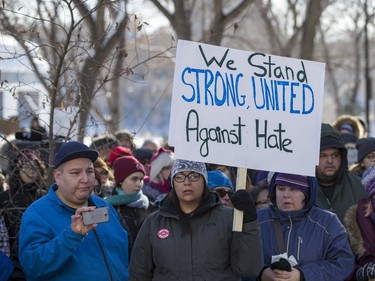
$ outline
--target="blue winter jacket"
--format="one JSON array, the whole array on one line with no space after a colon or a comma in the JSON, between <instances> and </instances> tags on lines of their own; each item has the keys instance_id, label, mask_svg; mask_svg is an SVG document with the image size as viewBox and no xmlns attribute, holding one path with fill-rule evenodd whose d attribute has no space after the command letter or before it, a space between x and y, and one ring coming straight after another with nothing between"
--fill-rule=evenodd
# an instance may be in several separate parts
<instances>
[{"instance_id":1,"label":"blue winter jacket","mask_svg":"<svg viewBox=\"0 0 375 281\"><path fill-rule=\"evenodd\" d=\"M258 212L258 218L261 230L265 266L270 266L272 256L280 254L278 248L275 230L275 220L280 220L283 236L288 257L293 254L298 263L297 267L303 274L306 281L334 281L343 281L351 272L354 265L354 258L348 241L348 237L345 229L336 215L319 207L314 205L317 194L316 182L315 178L308 178L311 185L309 199L304 208L298 211L281 211L276 207L274 181L276 177L276 173L272 179L269 186L269 195L273 204L270 208L260 209Z\"/></svg>"},{"instance_id":2,"label":"blue winter jacket","mask_svg":"<svg viewBox=\"0 0 375 281\"><path fill-rule=\"evenodd\" d=\"M57 187L54 183L50 188L48 194L33 203L22 216L19 241L20 241L19 252L20 261L28 281L39 280L63 280L96 281L110 280L110 271L114 281L128 281L128 241L126 231L122 228L116 211L102 199L96 196L90 196L90 201L99 208L105 206L109 208L109 222L98 224L95 231L91 231L86 235L80 235L71 230L71 216L75 214L75 209L67 206L54 194Z\"/></svg>"}]
</instances>

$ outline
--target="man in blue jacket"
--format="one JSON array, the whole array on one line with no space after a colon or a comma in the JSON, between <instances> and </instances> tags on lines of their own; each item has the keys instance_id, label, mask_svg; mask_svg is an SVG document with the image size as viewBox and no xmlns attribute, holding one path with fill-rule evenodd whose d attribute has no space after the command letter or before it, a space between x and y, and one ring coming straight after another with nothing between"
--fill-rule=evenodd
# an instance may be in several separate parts
<instances>
[{"instance_id":1,"label":"man in blue jacket","mask_svg":"<svg viewBox=\"0 0 375 281\"><path fill-rule=\"evenodd\" d=\"M55 168L54 173L55 182L50 188L48 194L33 203L25 212L21 221L19 254L22 267L28 280L95 280L128 280L128 240L126 231L122 228L116 212L110 205L100 198L91 194L95 184L95 176L93 162L98 158L98 152L79 142L72 141L63 144L55 156L54 163ZM109 211L109 221L98 224L83 225L82 213L101 207L107 207Z\"/></svg>"}]
</instances>

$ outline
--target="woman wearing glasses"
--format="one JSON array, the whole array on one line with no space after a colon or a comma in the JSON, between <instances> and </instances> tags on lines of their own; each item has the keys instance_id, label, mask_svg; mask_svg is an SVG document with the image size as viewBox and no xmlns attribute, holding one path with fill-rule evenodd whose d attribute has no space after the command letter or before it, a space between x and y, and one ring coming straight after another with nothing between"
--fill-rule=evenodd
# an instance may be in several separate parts
<instances>
[{"instance_id":1,"label":"woman wearing glasses","mask_svg":"<svg viewBox=\"0 0 375 281\"><path fill-rule=\"evenodd\" d=\"M198 162L177 159L173 165L171 173L172 190L162 203L159 210L149 215L143 224L135 242L129 266L130 280L195 280L240 281L242 276L255 277L262 267L262 249L255 205L249 193L244 190L239 190L230 197L234 207L243 211L243 232L232 232L233 218L233 209L221 204L219 197L207 188L207 173L205 164Z\"/></svg>"},{"instance_id":2,"label":"woman wearing glasses","mask_svg":"<svg viewBox=\"0 0 375 281\"><path fill-rule=\"evenodd\" d=\"M222 203L230 207L233 207L230 200L230 196L233 192L233 186L231 181L226 174L219 170L213 170L207 172L208 176L208 187L212 190L216 192L219 196Z\"/></svg>"}]
</instances>

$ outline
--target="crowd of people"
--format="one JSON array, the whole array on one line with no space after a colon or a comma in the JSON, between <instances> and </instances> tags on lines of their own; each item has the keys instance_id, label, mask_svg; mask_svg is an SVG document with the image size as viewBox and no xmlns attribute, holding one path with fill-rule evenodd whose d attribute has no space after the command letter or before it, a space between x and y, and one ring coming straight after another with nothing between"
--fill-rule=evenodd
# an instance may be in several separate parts
<instances>
[{"instance_id":1,"label":"crowd of people","mask_svg":"<svg viewBox=\"0 0 375 281\"><path fill-rule=\"evenodd\" d=\"M148 138L139 148L135 143L132 134L125 130L94 138L90 146L76 141L64 142L54 156L53 184L47 187L47 167L36 150L20 150L3 176L3 190L0 195L0 280L150 280L301 281L307 280L375 281L375 138L366 135L366 128L360 118L345 114L331 124L323 123L321 127L320 154L315 177L271 171L247 170L246 183L239 190L236 181L237 168L215 163L205 163L175 158L173 148ZM242 231L233 231L235 209L243 212ZM88 223L82 218L90 214L94 220Z\"/></svg>"}]
</instances>

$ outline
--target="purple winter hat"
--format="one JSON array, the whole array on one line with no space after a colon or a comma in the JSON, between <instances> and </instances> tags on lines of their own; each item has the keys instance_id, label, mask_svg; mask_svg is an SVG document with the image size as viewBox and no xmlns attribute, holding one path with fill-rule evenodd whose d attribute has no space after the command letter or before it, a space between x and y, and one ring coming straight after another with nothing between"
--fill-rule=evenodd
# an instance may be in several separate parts
<instances>
[{"instance_id":1,"label":"purple winter hat","mask_svg":"<svg viewBox=\"0 0 375 281\"><path fill-rule=\"evenodd\" d=\"M309 193L310 185L308 181L308 177L299 175L290 174L282 173L278 173L275 180L274 186L282 185L280 186L286 186L297 189L304 193L305 197L307 198Z\"/></svg>"}]
</instances>

